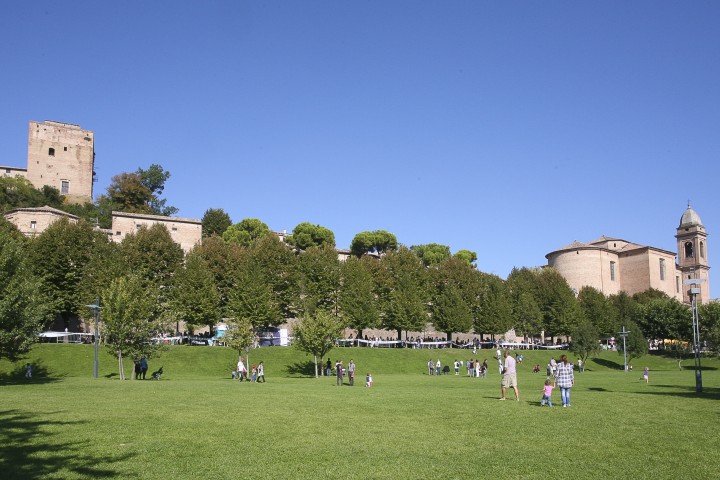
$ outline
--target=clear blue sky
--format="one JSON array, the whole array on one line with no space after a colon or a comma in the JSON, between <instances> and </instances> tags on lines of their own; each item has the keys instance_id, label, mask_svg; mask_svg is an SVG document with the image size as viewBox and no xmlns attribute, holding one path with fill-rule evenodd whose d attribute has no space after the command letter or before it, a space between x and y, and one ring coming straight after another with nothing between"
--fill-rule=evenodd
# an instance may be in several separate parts
<instances>
[{"instance_id":1,"label":"clear blue sky","mask_svg":"<svg viewBox=\"0 0 720 480\"><path fill-rule=\"evenodd\" d=\"M675 251L675 230L689 199L710 233L709 256L720 255L718 197L720 129L720 1L605 1L599 2L383 1L179 2L7 1L0 17L0 164L25 167L28 120L56 120L77 124L96 133L96 196L104 192L113 175L158 163L172 173L164 195L186 217L201 218L207 208L224 208L235 222L247 217L259 218L275 230L289 230L304 220L333 229L339 247L348 247L356 232L386 228L407 245L435 242L478 252L478 268L505 277L514 266L545 265L544 255L575 240L590 241L604 234Z\"/></svg>"}]
</instances>

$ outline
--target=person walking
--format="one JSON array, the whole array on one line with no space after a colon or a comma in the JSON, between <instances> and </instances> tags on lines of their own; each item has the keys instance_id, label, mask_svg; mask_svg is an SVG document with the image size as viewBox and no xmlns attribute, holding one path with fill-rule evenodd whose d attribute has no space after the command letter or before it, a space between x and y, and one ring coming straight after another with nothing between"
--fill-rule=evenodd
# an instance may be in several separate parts
<instances>
[{"instance_id":1,"label":"person walking","mask_svg":"<svg viewBox=\"0 0 720 480\"><path fill-rule=\"evenodd\" d=\"M433 359L430 359L427 364L429 371L429 375L434 375L434 364L432 360Z\"/></svg>"},{"instance_id":2,"label":"person walking","mask_svg":"<svg viewBox=\"0 0 720 480\"><path fill-rule=\"evenodd\" d=\"M442 374L441 367L441 362L439 358L436 363L436 375L440 375Z\"/></svg>"},{"instance_id":3,"label":"person walking","mask_svg":"<svg viewBox=\"0 0 720 480\"><path fill-rule=\"evenodd\" d=\"M141 375L143 380L146 379L146 375L148 368L148 362L147 360L144 356L140 361Z\"/></svg>"},{"instance_id":4,"label":"person walking","mask_svg":"<svg viewBox=\"0 0 720 480\"><path fill-rule=\"evenodd\" d=\"M354 362L351 358L351 360L348 365L348 370L347 368L348 374L349 384L350 386L354 386L354 382L355 374L356 367Z\"/></svg>"},{"instance_id":5,"label":"person walking","mask_svg":"<svg viewBox=\"0 0 720 480\"><path fill-rule=\"evenodd\" d=\"M341 360L337 360L335 367L336 369L336 386L342 386L344 383L344 370L343 365Z\"/></svg>"},{"instance_id":6,"label":"person walking","mask_svg":"<svg viewBox=\"0 0 720 480\"><path fill-rule=\"evenodd\" d=\"M266 380L264 374L264 362L262 361L258 364L257 371L257 380L258 384L262 378L262 383L266 383Z\"/></svg>"},{"instance_id":7,"label":"person walking","mask_svg":"<svg viewBox=\"0 0 720 480\"><path fill-rule=\"evenodd\" d=\"M551 398L554 386L552 381L549 377L545 382L543 390L543 393L541 401L541 406L543 406L547 403L552 409L552 402Z\"/></svg>"},{"instance_id":8,"label":"person walking","mask_svg":"<svg viewBox=\"0 0 720 480\"><path fill-rule=\"evenodd\" d=\"M26 365L25 372L25 378L29 378L28 379L32 378L32 367L31 363L27 363Z\"/></svg>"},{"instance_id":9,"label":"person walking","mask_svg":"<svg viewBox=\"0 0 720 480\"><path fill-rule=\"evenodd\" d=\"M556 366L556 381L557 385L560 389L561 395L562 407L570 407L570 390L574 385L574 378L573 365L568 360L566 355L561 355L560 361Z\"/></svg>"},{"instance_id":10,"label":"person walking","mask_svg":"<svg viewBox=\"0 0 720 480\"><path fill-rule=\"evenodd\" d=\"M239 357L239 360L237 364L237 378L240 383L243 379L244 374L245 376L246 371L243 360L243 357Z\"/></svg>"},{"instance_id":11,"label":"person walking","mask_svg":"<svg viewBox=\"0 0 720 480\"><path fill-rule=\"evenodd\" d=\"M519 401L519 392L517 384L516 365L516 360L506 349L504 352L505 361L503 369L503 374L501 384L501 396L500 400L506 400L506 388L513 388L516 401Z\"/></svg>"}]
</instances>

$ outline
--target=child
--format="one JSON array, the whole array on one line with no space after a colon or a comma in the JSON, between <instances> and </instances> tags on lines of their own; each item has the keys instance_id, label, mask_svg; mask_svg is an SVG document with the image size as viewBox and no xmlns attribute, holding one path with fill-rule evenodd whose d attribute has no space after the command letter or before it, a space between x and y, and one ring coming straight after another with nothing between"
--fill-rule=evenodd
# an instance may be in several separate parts
<instances>
[{"instance_id":1,"label":"child","mask_svg":"<svg viewBox=\"0 0 720 480\"><path fill-rule=\"evenodd\" d=\"M29 363L27 363L25 371L25 377L28 378L32 378L32 365Z\"/></svg>"},{"instance_id":2,"label":"child","mask_svg":"<svg viewBox=\"0 0 720 480\"><path fill-rule=\"evenodd\" d=\"M554 387L552 381L548 378L545 382L543 390L543 394L541 402L541 406L544 406L547 401L549 407L552 407L551 395Z\"/></svg>"},{"instance_id":3,"label":"child","mask_svg":"<svg viewBox=\"0 0 720 480\"><path fill-rule=\"evenodd\" d=\"M253 365L251 371L251 382L256 382L257 378L257 367Z\"/></svg>"},{"instance_id":4,"label":"child","mask_svg":"<svg viewBox=\"0 0 720 480\"><path fill-rule=\"evenodd\" d=\"M645 383L649 383L649 368L647 367L645 367L643 375L643 379L647 382Z\"/></svg>"},{"instance_id":5,"label":"child","mask_svg":"<svg viewBox=\"0 0 720 480\"><path fill-rule=\"evenodd\" d=\"M372 377L370 373L367 373L366 376L366 387L372 387L373 385L373 381Z\"/></svg>"}]
</instances>

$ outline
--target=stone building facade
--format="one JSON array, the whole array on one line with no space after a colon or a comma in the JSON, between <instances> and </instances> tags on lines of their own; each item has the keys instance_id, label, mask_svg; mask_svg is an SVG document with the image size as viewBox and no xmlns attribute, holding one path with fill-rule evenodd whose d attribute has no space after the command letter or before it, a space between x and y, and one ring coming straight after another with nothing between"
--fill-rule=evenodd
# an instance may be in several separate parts
<instances>
[{"instance_id":1,"label":"stone building facade","mask_svg":"<svg viewBox=\"0 0 720 480\"><path fill-rule=\"evenodd\" d=\"M77 216L68 213L48 206L43 207L29 208L19 208L8 211L4 215L7 220L14 224L23 235L30 237L40 234L53 223L58 220L65 218L71 223L77 223L79 219Z\"/></svg>"},{"instance_id":2,"label":"stone building facade","mask_svg":"<svg viewBox=\"0 0 720 480\"><path fill-rule=\"evenodd\" d=\"M579 292L585 286L593 287L607 295L617 294L623 291L630 295L645 291L651 288L662 291L672 298L686 302L690 302L688 279L699 278L703 280L698 301L702 303L710 300L709 279L709 267L707 257L707 235L699 217L695 211L689 206L682 216L676 234L678 249L676 263L676 253L654 247L637 244L622 239L603 236L591 242L574 242L560 249L547 254L548 266L556 269L567 281L570 287Z\"/></svg>"},{"instance_id":3,"label":"stone building facade","mask_svg":"<svg viewBox=\"0 0 720 480\"><path fill-rule=\"evenodd\" d=\"M3 176L23 176L36 188L41 188L46 185L54 187L71 203L92 202L94 171L94 133L72 124L52 121L37 122L29 121L27 168L0 166Z\"/></svg>"},{"instance_id":4,"label":"stone building facade","mask_svg":"<svg viewBox=\"0 0 720 480\"><path fill-rule=\"evenodd\" d=\"M158 223L164 225L170 233L172 239L181 246L186 253L201 241L202 235L202 220L195 219L131 213L112 211L112 220L111 237L113 241L120 242L130 233L135 232L141 228L151 226Z\"/></svg>"}]
</instances>

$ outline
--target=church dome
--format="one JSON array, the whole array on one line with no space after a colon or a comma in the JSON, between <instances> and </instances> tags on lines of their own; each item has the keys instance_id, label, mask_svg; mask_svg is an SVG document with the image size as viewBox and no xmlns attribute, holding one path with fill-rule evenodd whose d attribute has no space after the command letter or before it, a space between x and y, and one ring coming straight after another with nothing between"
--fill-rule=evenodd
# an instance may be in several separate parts
<instances>
[{"instance_id":1,"label":"church dome","mask_svg":"<svg viewBox=\"0 0 720 480\"><path fill-rule=\"evenodd\" d=\"M692 208L689 203L686 210L683 214L680 221L680 227L693 226L697 225L702 226L702 222L699 216Z\"/></svg>"}]
</instances>

